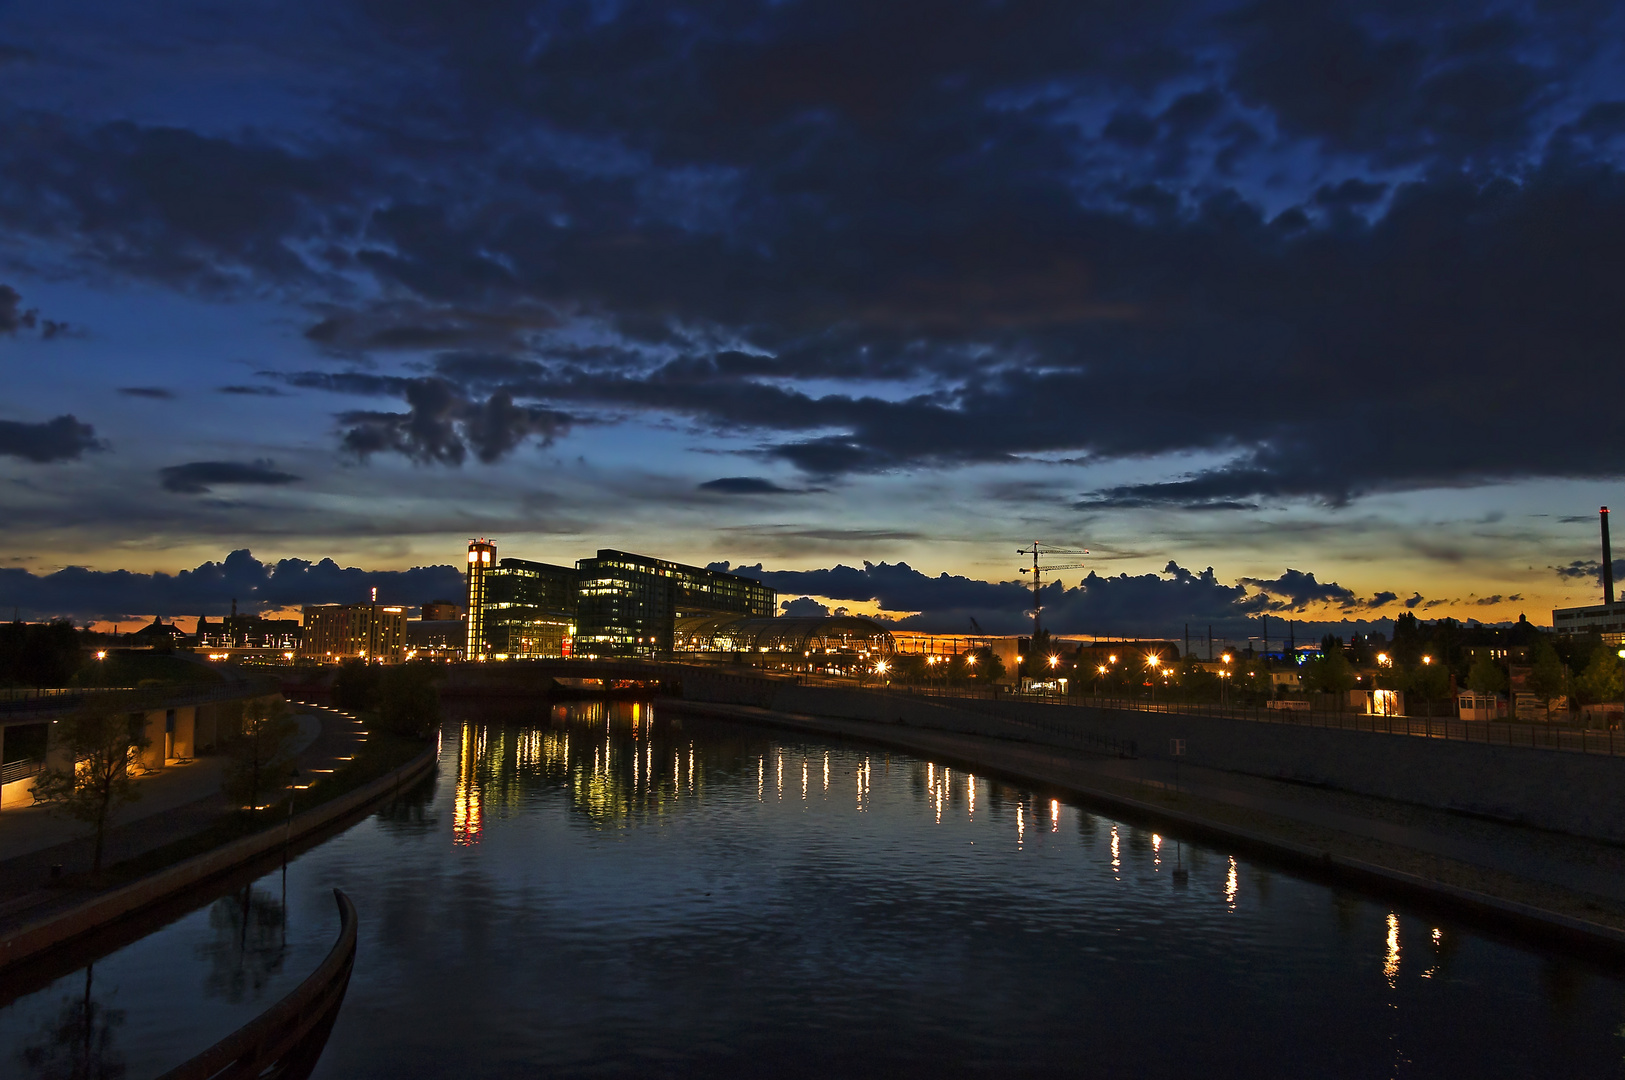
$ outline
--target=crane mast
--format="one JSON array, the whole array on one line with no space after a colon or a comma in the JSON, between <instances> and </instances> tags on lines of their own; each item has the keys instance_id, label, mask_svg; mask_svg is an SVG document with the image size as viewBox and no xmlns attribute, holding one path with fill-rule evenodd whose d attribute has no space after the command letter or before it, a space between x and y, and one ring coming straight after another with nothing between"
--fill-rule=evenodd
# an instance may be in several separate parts
<instances>
[{"instance_id":1,"label":"crane mast","mask_svg":"<svg viewBox=\"0 0 1625 1080\"><path fill-rule=\"evenodd\" d=\"M1034 540L1029 548L1017 549L1018 554L1032 556L1032 566L1019 568L1019 572L1024 574L1031 573L1033 580L1033 639L1035 647L1040 635L1042 602L1041 593L1043 574L1062 570L1086 568L1082 562L1062 563L1043 563L1042 559L1063 556L1089 555L1088 549L1057 548Z\"/></svg>"}]
</instances>

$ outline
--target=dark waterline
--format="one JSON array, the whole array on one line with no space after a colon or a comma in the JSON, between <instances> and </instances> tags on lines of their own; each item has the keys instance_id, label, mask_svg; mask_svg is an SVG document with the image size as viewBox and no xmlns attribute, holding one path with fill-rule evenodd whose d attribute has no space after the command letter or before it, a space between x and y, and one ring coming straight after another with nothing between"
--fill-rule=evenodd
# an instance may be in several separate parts
<instances>
[{"instance_id":1,"label":"dark waterline","mask_svg":"<svg viewBox=\"0 0 1625 1080\"><path fill-rule=\"evenodd\" d=\"M1010 785L900 754L713 721L656 719L647 704L581 704L506 723L486 715L446 725L439 784L296 859L288 869L285 906L277 873L98 961L89 981L94 1052L139 1078L169 1068L267 1006L319 963L337 928L329 888L344 887L361 910L361 950L346 1002L318 1077L941 1074L1248 1077L1623 1076L1625 984L1616 974L1288 875L1209 847L1185 845ZM0 1011L0 1075L33 1076L84 1053L84 970Z\"/></svg>"}]
</instances>

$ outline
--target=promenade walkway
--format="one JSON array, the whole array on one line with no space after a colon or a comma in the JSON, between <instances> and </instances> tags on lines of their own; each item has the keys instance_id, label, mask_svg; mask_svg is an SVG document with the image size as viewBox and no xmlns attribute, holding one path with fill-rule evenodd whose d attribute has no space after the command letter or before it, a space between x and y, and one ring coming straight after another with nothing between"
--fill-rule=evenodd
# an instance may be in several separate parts
<instances>
[{"instance_id":1,"label":"promenade walkway","mask_svg":"<svg viewBox=\"0 0 1625 1080\"><path fill-rule=\"evenodd\" d=\"M166 767L162 772L138 779L143 798L120 808L105 841L104 865L110 866L165 846L214 826L231 808L221 790L227 761L220 754ZM31 806L0 811L0 925L25 917L32 909L60 898L61 888L52 886L51 867L59 864L68 876L90 870L94 842L83 824L53 814L44 808ZM299 731L294 745L300 785L318 782L354 755L365 737L359 722L335 710L294 704Z\"/></svg>"}]
</instances>

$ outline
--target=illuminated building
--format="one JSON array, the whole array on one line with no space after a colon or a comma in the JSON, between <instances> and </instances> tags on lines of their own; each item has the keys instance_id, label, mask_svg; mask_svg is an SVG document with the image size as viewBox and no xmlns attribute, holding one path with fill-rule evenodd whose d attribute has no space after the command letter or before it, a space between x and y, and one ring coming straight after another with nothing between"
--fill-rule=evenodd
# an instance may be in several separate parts
<instances>
[{"instance_id":1,"label":"illuminated building","mask_svg":"<svg viewBox=\"0 0 1625 1080\"><path fill-rule=\"evenodd\" d=\"M592 558L577 561L577 653L585 655L645 655L671 653L675 647L675 621L705 615L735 615L773 618L777 592L757 581L741 576L603 548Z\"/></svg>"},{"instance_id":2,"label":"illuminated building","mask_svg":"<svg viewBox=\"0 0 1625 1080\"><path fill-rule=\"evenodd\" d=\"M470 541L468 546L467 603L465 658L470 660L484 657L488 652L485 634L484 609L486 601L486 577L496 560L496 544L483 538Z\"/></svg>"},{"instance_id":3,"label":"illuminated building","mask_svg":"<svg viewBox=\"0 0 1625 1080\"><path fill-rule=\"evenodd\" d=\"M484 633L488 654L495 658L555 658L572 656L576 632L577 576L576 569L506 557L485 574Z\"/></svg>"},{"instance_id":4,"label":"illuminated building","mask_svg":"<svg viewBox=\"0 0 1625 1080\"><path fill-rule=\"evenodd\" d=\"M402 607L363 604L306 606L303 610L303 631L299 653L326 662L337 662L347 659L361 659L386 663L400 662L404 657L405 615Z\"/></svg>"}]
</instances>

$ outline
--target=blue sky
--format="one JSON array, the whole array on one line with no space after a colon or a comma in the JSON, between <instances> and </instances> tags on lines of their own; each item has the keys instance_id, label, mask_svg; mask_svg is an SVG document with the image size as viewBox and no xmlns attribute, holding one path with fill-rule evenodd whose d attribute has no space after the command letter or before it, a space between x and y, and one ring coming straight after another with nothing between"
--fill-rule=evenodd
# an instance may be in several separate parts
<instances>
[{"instance_id":1,"label":"blue sky","mask_svg":"<svg viewBox=\"0 0 1625 1080\"><path fill-rule=\"evenodd\" d=\"M384 571L457 563L469 535L494 535L506 553L568 563L602 546L784 572L905 562L928 579L1014 580L1015 548L1034 538L1091 549L1090 573L1160 583L1172 607L1146 601L1149 621L1273 610L1321 620L1390 618L1402 611L1501 620L1595 597L1596 506L1624 502L1618 349L1625 336L1625 99L1622 15L1615 4L815 4L57 3L0 6L0 516L0 605L78 617L196 613L125 611L48 582L64 566L174 574L240 551ZM1195 596L1169 566L1213 570L1223 588L1310 573L1335 591ZM894 597L945 630L968 617L926 588ZM1079 603L1076 631L1132 616ZM1021 622L1019 605L991 600L983 620Z\"/></svg>"}]
</instances>

